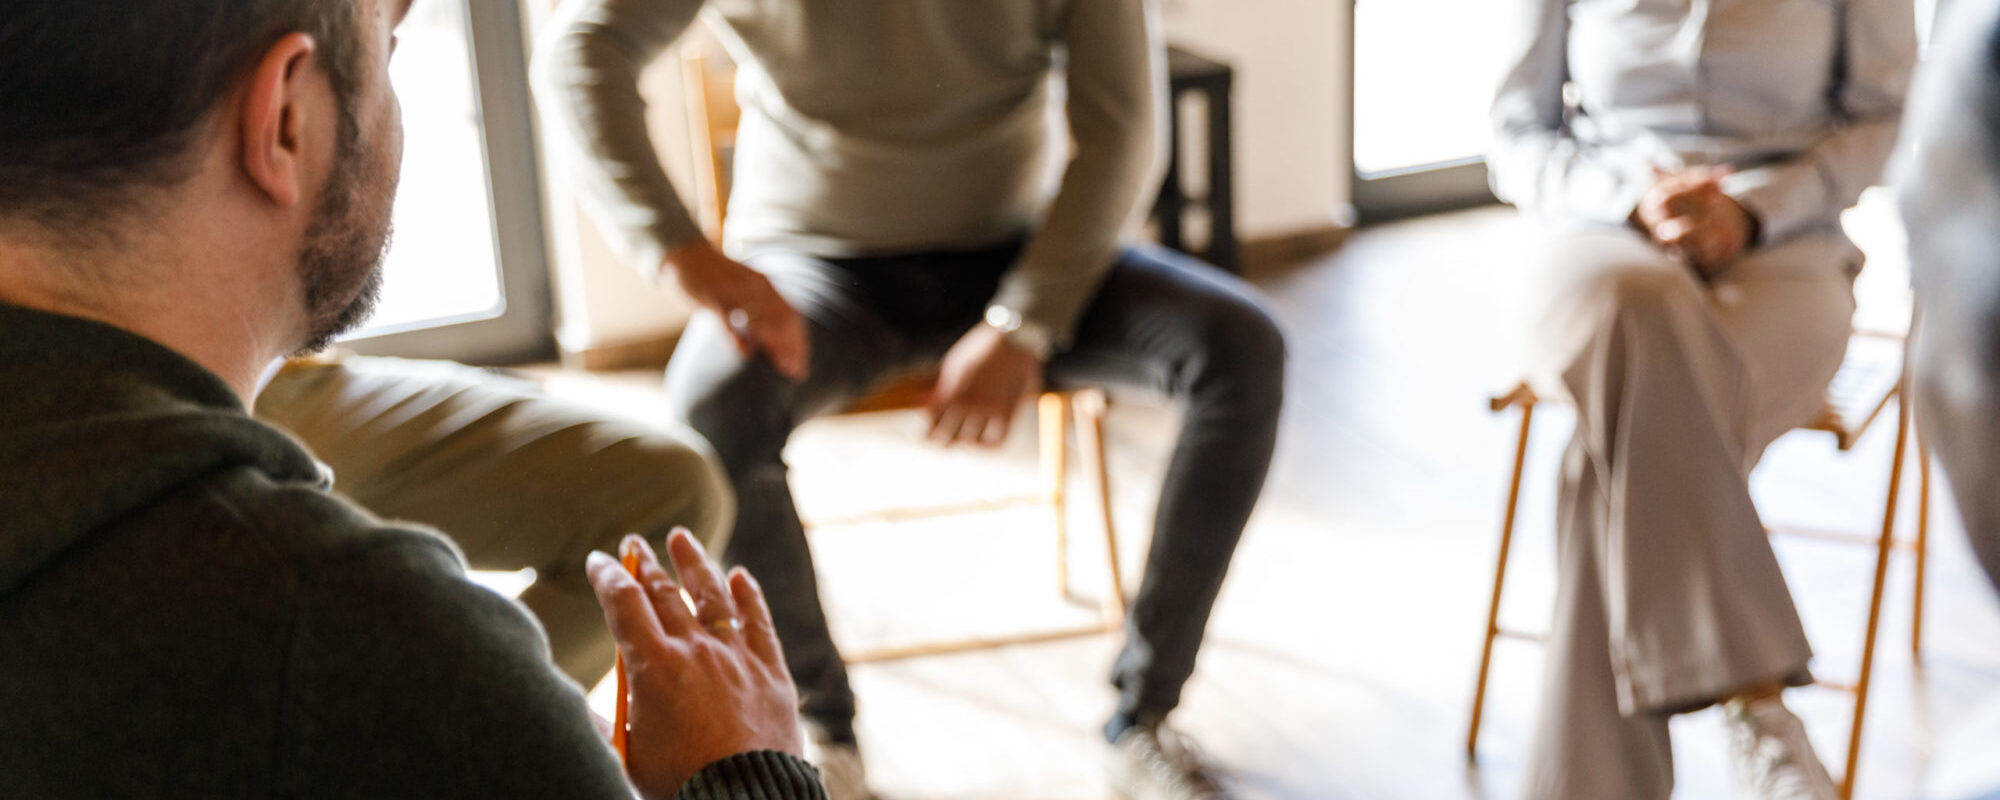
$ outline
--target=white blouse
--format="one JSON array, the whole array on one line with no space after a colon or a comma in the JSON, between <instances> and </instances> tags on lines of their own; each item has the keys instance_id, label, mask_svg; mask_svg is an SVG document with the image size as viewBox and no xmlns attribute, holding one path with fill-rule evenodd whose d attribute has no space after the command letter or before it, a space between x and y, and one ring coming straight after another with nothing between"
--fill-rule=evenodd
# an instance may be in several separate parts
<instances>
[{"instance_id":1,"label":"white blouse","mask_svg":"<svg viewBox=\"0 0 2000 800\"><path fill-rule=\"evenodd\" d=\"M1623 225L1654 180L1652 169L1721 164L1737 168L1722 187L1761 221L1760 245L1838 223L1838 215L1880 178L1894 145L1917 49L1913 0L1518 0L1533 29L1499 89L1491 112L1497 139L1488 160L1495 194L1519 207L1559 218Z\"/></svg>"}]
</instances>

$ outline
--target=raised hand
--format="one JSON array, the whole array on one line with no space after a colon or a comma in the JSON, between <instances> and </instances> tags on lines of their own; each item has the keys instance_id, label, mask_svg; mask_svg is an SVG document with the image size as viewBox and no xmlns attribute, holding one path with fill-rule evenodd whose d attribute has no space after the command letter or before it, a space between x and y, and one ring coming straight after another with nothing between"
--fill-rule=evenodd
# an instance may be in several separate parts
<instances>
[{"instance_id":1,"label":"raised hand","mask_svg":"<svg viewBox=\"0 0 2000 800\"><path fill-rule=\"evenodd\" d=\"M587 564L588 574L625 663L630 685L627 773L645 798L671 798L704 766L738 754L766 749L802 755L797 692L786 667L761 588L749 574L738 567L725 579L686 530L676 530L668 542L669 555L682 582L676 582L641 538L628 536L623 546L638 550L640 569L636 578L608 554L592 553ZM693 607L681 596L684 587Z\"/></svg>"}]
</instances>

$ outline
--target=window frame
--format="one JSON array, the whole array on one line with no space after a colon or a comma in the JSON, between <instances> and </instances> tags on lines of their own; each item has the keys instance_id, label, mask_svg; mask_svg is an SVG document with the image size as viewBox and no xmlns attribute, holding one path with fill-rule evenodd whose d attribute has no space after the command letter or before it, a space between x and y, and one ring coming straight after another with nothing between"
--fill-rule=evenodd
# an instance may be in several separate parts
<instances>
[{"instance_id":1,"label":"window frame","mask_svg":"<svg viewBox=\"0 0 2000 800\"><path fill-rule=\"evenodd\" d=\"M555 352L548 221L544 204L545 190L533 102L529 89L526 17L520 3L507 0L439 0L459 3L465 8L474 81L474 101L480 118L500 281L499 311L429 320L340 341L338 347L361 354L450 360L476 364L504 364L552 358Z\"/></svg>"}]
</instances>

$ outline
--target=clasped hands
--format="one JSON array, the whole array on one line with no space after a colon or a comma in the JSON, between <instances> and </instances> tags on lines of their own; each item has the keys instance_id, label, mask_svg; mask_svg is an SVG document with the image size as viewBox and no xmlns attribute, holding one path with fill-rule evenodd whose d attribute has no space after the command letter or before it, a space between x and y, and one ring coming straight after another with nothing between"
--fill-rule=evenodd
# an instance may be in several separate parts
<instances>
[{"instance_id":1,"label":"clasped hands","mask_svg":"<svg viewBox=\"0 0 2000 800\"><path fill-rule=\"evenodd\" d=\"M975 325L948 351L941 364L939 378L926 404L929 438L942 444L968 443L995 446L1005 441L1019 405L1042 390L1042 360L1009 341L1003 332L987 324ZM766 276L724 255L707 241L696 241L669 254L665 265L688 296L723 320L736 347L746 358L763 354L780 374L794 381L804 381L809 373L810 343L803 317L780 296Z\"/></svg>"},{"instance_id":2,"label":"clasped hands","mask_svg":"<svg viewBox=\"0 0 2000 800\"><path fill-rule=\"evenodd\" d=\"M1703 277L1712 276L1730 265L1746 251L1758 233L1758 220L1736 200L1721 190L1721 181L1733 171L1726 167L1703 166L1674 171L1654 169L1656 183L1644 196L1630 218L1630 223L1666 252L1685 261Z\"/></svg>"}]
</instances>

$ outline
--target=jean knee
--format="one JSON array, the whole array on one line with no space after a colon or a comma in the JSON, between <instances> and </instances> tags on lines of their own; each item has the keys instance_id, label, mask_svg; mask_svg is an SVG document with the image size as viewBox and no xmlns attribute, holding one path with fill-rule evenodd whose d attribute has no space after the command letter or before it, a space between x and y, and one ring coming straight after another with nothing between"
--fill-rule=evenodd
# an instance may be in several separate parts
<instances>
[{"instance_id":1,"label":"jean knee","mask_svg":"<svg viewBox=\"0 0 2000 800\"><path fill-rule=\"evenodd\" d=\"M1287 344L1283 329L1270 312L1252 301L1242 300L1222 305L1202 320L1201 330L1211 370L1247 391L1276 398L1282 394L1287 356Z\"/></svg>"},{"instance_id":2,"label":"jean knee","mask_svg":"<svg viewBox=\"0 0 2000 800\"><path fill-rule=\"evenodd\" d=\"M1275 392L1284 388L1284 363L1287 357L1284 329L1266 308L1252 302L1235 302L1216 321L1210 333L1210 345L1228 355L1228 362L1234 362L1248 382Z\"/></svg>"}]
</instances>

